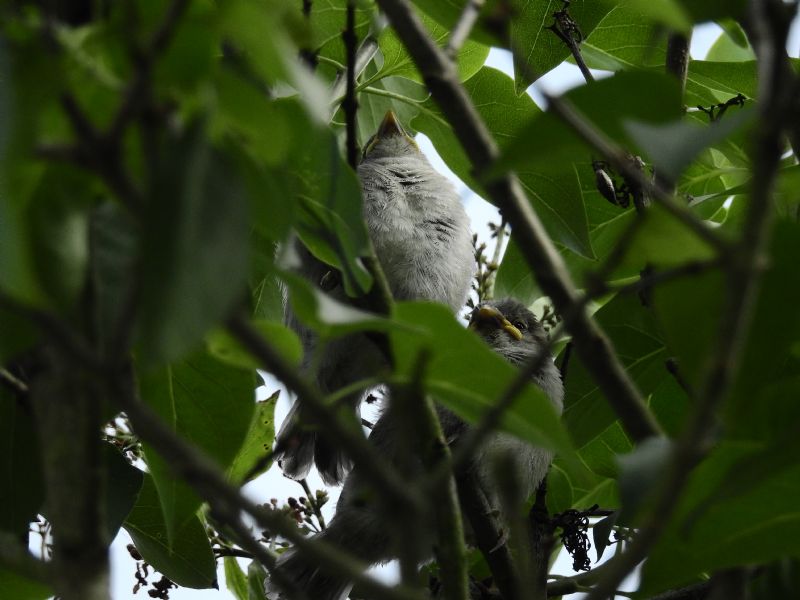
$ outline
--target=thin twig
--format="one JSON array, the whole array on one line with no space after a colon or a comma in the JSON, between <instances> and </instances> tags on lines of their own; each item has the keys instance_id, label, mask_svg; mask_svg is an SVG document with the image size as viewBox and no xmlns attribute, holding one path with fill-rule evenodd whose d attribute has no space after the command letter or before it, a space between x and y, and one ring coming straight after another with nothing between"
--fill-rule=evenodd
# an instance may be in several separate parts
<instances>
[{"instance_id":1,"label":"thin twig","mask_svg":"<svg viewBox=\"0 0 800 600\"><path fill-rule=\"evenodd\" d=\"M298 481L306 494L306 498L314 513L322 530L326 529L326 523L321 511L321 508L317 502L316 497L312 493L305 478Z\"/></svg>"},{"instance_id":2,"label":"thin twig","mask_svg":"<svg viewBox=\"0 0 800 600\"><path fill-rule=\"evenodd\" d=\"M469 36L480 15L480 12L486 0L468 0L464 6L458 20L452 30L448 40L444 48L445 52L454 62L459 52Z\"/></svg>"},{"instance_id":3,"label":"thin twig","mask_svg":"<svg viewBox=\"0 0 800 600\"><path fill-rule=\"evenodd\" d=\"M13 392L21 396L25 396L29 393L28 385L5 368L0 367L0 383L8 387Z\"/></svg>"},{"instance_id":4,"label":"thin twig","mask_svg":"<svg viewBox=\"0 0 800 600\"><path fill-rule=\"evenodd\" d=\"M424 26L413 12L406 0L377 0L387 14L408 51L476 170L486 169L499 158L499 150L462 85L452 62L431 40ZM550 240L539 218L533 211L516 177L507 173L486 185L487 193L511 225L518 244L542 288L552 299L561 315L571 312L578 302L578 295L561 256ZM601 389L619 417L625 430L637 441L660 434L661 430L636 387L617 357L609 340L583 309L570 327L576 348Z\"/></svg>"},{"instance_id":5,"label":"thin twig","mask_svg":"<svg viewBox=\"0 0 800 600\"><path fill-rule=\"evenodd\" d=\"M363 40L356 53L354 64L353 75L357 79L361 74L377 52L379 46L375 34L371 33ZM346 87L350 69L347 69L343 72L338 73L331 88L330 93L331 103L333 107L330 117L332 118L338 105L342 100L346 92Z\"/></svg>"},{"instance_id":6,"label":"thin twig","mask_svg":"<svg viewBox=\"0 0 800 600\"><path fill-rule=\"evenodd\" d=\"M585 62L580 51L580 43L583 37L578 25L572 18L568 9L570 4L569 0L562 0L563 5L562 9L553 13L554 21L553 25L546 28L550 30L567 46L582 74L587 82L594 82L594 77Z\"/></svg>"},{"instance_id":7,"label":"thin twig","mask_svg":"<svg viewBox=\"0 0 800 600\"><path fill-rule=\"evenodd\" d=\"M357 41L355 30L355 0L348 0L346 8L346 25L342 37L345 46L347 70L346 75L346 94L342 106L345 114L346 128L346 150L347 162L355 170L358 160L358 146L356 136L356 121L358 104L356 99L355 82L356 47Z\"/></svg>"}]
</instances>

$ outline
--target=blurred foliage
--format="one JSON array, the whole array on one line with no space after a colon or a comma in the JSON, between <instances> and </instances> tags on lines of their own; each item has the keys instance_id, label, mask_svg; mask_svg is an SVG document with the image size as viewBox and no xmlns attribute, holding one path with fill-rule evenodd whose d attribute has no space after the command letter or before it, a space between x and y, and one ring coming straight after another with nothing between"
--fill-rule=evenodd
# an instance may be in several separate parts
<instances>
[{"instance_id":1,"label":"blurred foliage","mask_svg":"<svg viewBox=\"0 0 800 600\"><path fill-rule=\"evenodd\" d=\"M346 59L342 38L346 0L312 0L307 15L300 0L196 0L172 23L169 1L97 2L89 14L47 11L48 3L19 0L0 7L0 398L0 530L18 535L46 508L34 415L24 389L7 383L33 376L24 359L64 327L110 361L135 360L139 394L175 432L196 444L239 486L268 468L277 393L256 404L256 360L223 330L233 311L248 310L254 326L292 366L300 363L300 343L281 322L284 288L291 288L295 314L324 339L367 329L388 333L398 363L388 380L406 381L422 352L430 361L422 384L428 392L467 420L477 421L513 377L513 371L442 307L403 303L381 318L331 299L287 271L282 245L293 230L313 254L340 272L348 295L360 297L374 284L361 259L370 251L356 175L343 159L344 116L330 90ZM407 126L429 137L448 166L478 193L493 175L513 168L578 286L585 289L622 243L628 246L604 274L609 288L590 307L666 432L678 436L696 401L691 392L705 372L725 301L724 275L714 268L660 284L648 295L616 291L646 270L657 272L713 257L710 248L663 210L650 209L629 238L636 211L609 203L597 189L593 152L570 128L523 93L531 81L571 58L567 47L548 29L561 0L491 1L458 56L459 76L503 154L489 170L475 171L396 33L381 23L374 1L357 1L356 36L375 40L377 50L357 79L359 145L367 141L388 109ZM728 240L739 234L748 200L754 111L759 95L755 57L740 23L744 2L667 0L571 0L569 12L580 28L583 56L590 67L614 72L563 95L604 135L644 160L646 172L669 176L688 209ZM796 589L800 543L798 448L800 377L800 277L800 196L794 156L786 155L775 191L776 223L742 363L719 419L716 445L697 468L642 576L647 594L700 580L717 568L769 564L752 586L761 597L789 597L769 590ZM603 523L595 537L599 558L614 531L640 508L664 462L664 446L634 447L585 366L574 355L567 365L565 415L560 422L539 390L529 385L500 424L515 435L560 452L548 479L547 507L551 513L598 506L624 511ZM216 586L217 568L199 499L147 444L141 461L129 466L111 447L102 467L115 486L107 498L108 536L125 527L144 561L182 587ZM684 30L712 18L724 29L704 60L691 60L685 94L664 71L667 29ZM513 295L532 306L543 294L512 234L497 275L494 296ZM414 6L433 39L443 46L465 0L415 0ZM223 561L228 588L239 598L259 598L265 570L254 562L247 573L229 556ZM0 565L0 597L26 600L46 597L50 590ZM516 50L516 79L484 65L491 45ZM486 575L486 565L476 553L470 570ZM678 365L681 383L664 367L668 358Z\"/></svg>"}]
</instances>

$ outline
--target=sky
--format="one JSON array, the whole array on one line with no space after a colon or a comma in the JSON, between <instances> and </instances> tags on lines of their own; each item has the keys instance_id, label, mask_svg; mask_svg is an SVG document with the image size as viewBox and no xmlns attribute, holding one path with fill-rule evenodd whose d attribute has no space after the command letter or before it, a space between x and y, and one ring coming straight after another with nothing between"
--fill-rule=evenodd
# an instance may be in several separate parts
<instances>
[{"instance_id":1,"label":"sky","mask_svg":"<svg viewBox=\"0 0 800 600\"><path fill-rule=\"evenodd\" d=\"M481 240L489 242L489 230L485 223L490 221L499 222L497 210L474 193L452 173L438 156L429 140L420 134L418 141L420 147L437 170L450 178L464 200L466 209ZM111 558L112 592L114 600L143 600L149 598L144 589L134 596L132 589L135 583L133 562L125 548L131 539L122 529L112 545ZM244 493L256 502L263 503L274 497L284 502L288 496L302 495L302 490L297 483L284 478L275 465L269 472L244 487ZM583 83L583 79L577 67L564 63L544 76L529 89L531 96L542 106L540 89L552 94L557 94ZM220 569L220 590L193 590L181 588L170 591L170 599L175 600L227 600L234 597L225 588L224 576ZM721 30L717 25L705 24L697 27L692 39L691 55L694 59L703 58ZM508 52L492 48L486 64L513 76L511 58ZM563 552L554 568L554 572L564 575L573 575L570 558ZM791 56L797 56L800 45L800 28L796 19L789 42ZM331 500L326 507L326 518L331 519L339 489L331 489ZM396 570L391 564L380 569L380 576L390 580L395 577ZM278 405L276 417L281 420L288 409L288 402L284 398ZM308 481L312 489L322 489L323 485L316 474L312 474ZM620 589L629 590L635 587L636 575L627 579ZM269 390L261 387L257 392L259 399L266 397Z\"/></svg>"}]
</instances>

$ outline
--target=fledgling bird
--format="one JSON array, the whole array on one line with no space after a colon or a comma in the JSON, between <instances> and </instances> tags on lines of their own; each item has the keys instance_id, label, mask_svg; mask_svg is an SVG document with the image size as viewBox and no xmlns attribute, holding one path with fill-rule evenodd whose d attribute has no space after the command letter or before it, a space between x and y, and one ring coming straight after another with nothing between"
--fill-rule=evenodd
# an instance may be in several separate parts
<instances>
[{"instance_id":1,"label":"fledgling bird","mask_svg":"<svg viewBox=\"0 0 800 600\"><path fill-rule=\"evenodd\" d=\"M460 310L466 301L475 267L469 219L452 184L432 167L415 142L403 129L393 113L388 112L376 133L365 145L361 162L357 169L363 196L363 213L370 237L394 298L398 300L429 300L445 304L454 312ZM297 321L287 306L287 323L299 334L304 346L304 370L314 377L321 391L327 395L372 374L384 363L380 350L365 335L352 335L337 339L320 348L317 336ZM277 458L285 474L297 480L305 477L313 461L325 483L331 486L340 483L351 467L351 461L341 450L333 447L318 435L303 412L302 405L296 403L278 435ZM299 273L340 301L346 301L345 293L331 273L330 267L313 257L298 241L296 247L300 260ZM364 393L354 393L345 401L357 411Z\"/></svg>"},{"instance_id":2,"label":"fledgling bird","mask_svg":"<svg viewBox=\"0 0 800 600\"><path fill-rule=\"evenodd\" d=\"M367 564L385 563L399 554L392 546L388 525L376 507L365 500L370 494L357 467L347 478L337 505L336 514L326 529L314 537L340 547ZM470 325L494 350L515 365L523 365L539 352L546 340L545 332L532 313L518 301L511 299L488 302L474 310ZM492 433L464 469L473 469L483 490L494 488L491 471L497 451L516 458L515 471L521 490L528 498L546 475L552 458L550 451L532 446L506 433ZM310 562L299 552L290 549L279 558L278 567L307 597L317 600L344 600L351 588L351 582L342 577L326 573ZM377 452L394 465L403 465L410 450L396 419L385 413L376 423L369 440ZM549 355L532 379L547 395L560 413L563 405L563 387L560 374ZM436 407L445 439L455 448L470 426L444 407ZM433 523L415 527L415 532L431 532L435 530ZM430 555L434 539L419 541ZM497 497L490 497L490 504L499 511L500 505ZM274 592L273 585L268 582L267 591ZM422 465L417 463L416 468L422 471Z\"/></svg>"}]
</instances>

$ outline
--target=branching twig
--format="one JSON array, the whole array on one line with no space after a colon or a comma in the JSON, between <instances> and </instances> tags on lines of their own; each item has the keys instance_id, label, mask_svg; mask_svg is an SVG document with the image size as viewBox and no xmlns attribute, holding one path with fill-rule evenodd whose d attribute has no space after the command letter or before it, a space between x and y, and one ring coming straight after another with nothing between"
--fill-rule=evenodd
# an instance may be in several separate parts
<instances>
[{"instance_id":1,"label":"branching twig","mask_svg":"<svg viewBox=\"0 0 800 600\"><path fill-rule=\"evenodd\" d=\"M577 23L574 21L569 13L570 0L562 0L562 9L553 13L554 23L547 28L557 35L568 48L581 72L587 82L594 81L594 77L585 62L580 51L580 44L583 39L583 36Z\"/></svg>"},{"instance_id":2,"label":"branching twig","mask_svg":"<svg viewBox=\"0 0 800 600\"><path fill-rule=\"evenodd\" d=\"M356 136L356 115L358 106L356 97L355 84L356 45L357 41L355 30L355 0L348 0L346 7L346 24L342 37L346 51L346 62L347 66L346 79L346 95L342 105L345 114L346 128L346 149L347 161L351 168L356 169L358 158L358 152Z\"/></svg>"},{"instance_id":3,"label":"branching twig","mask_svg":"<svg viewBox=\"0 0 800 600\"><path fill-rule=\"evenodd\" d=\"M498 159L499 150L460 82L452 61L431 41L424 27L405 0L378 0L415 63L473 165L478 169L486 169ZM532 209L517 179L512 175L504 175L486 185L487 192L511 225L518 244L543 289L551 298L562 315L571 312L578 302L578 296L562 258L550 240L541 222ZM609 340L582 309L571 326L576 348L620 419L624 427L634 440L640 441L652 435L660 435L660 429L635 386L616 356Z\"/></svg>"},{"instance_id":4,"label":"branching twig","mask_svg":"<svg viewBox=\"0 0 800 600\"><path fill-rule=\"evenodd\" d=\"M468 38L474 26L478 19L485 0L467 0L444 48L445 52L454 62L460 50Z\"/></svg>"}]
</instances>

